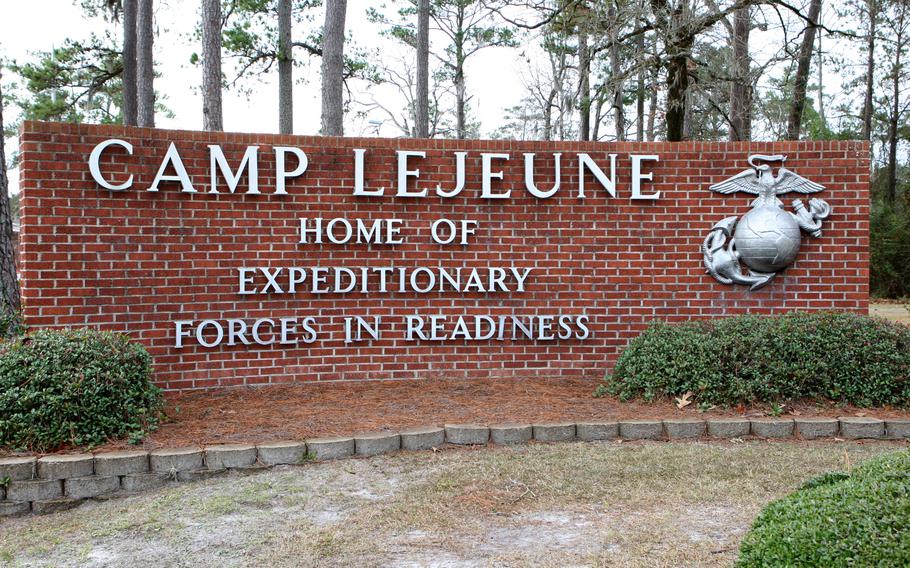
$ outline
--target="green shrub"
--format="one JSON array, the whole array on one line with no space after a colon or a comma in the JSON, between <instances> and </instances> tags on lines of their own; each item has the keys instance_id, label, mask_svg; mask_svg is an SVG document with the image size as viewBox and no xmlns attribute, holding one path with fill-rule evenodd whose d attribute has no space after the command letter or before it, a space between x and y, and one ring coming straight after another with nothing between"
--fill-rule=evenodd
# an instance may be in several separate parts
<instances>
[{"instance_id":1,"label":"green shrub","mask_svg":"<svg viewBox=\"0 0 910 568\"><path fill-rule=\"evenodd\" d=\"M780 566L852 566L903 567L910 565L910 451L900 451L871 460L858 468L851 474L828 474L811 481L795 492L766 506L742 542L737 566L742 568Z\"/></svg>"},{"instance_id":2,"label":"green shrub","mask_svg":"<svg viewBox=\"0 0 910 568\"><path fill-rule=\"evenodd\" d=\"M870 406L888 405L903 406L910 404L910 328L876 318L835 312L794 313L774 317L745 315L708 321L695 321L672 325L656 322L630 343L620 356L611 376L607 377L604 390L625 400L639 397L649 400L662 396L681 396L690 391L695 401L708 404L768 403L807 398Z\"/></svg>"},{"instance_id":3,"label":"green shrub","mask_svg":"<svg viewBox=\"0 0 910 568\"><path fill-rule=\"evenodd\" d=\"M3 345L0 349L0 447L42 451L56 448L64 444L83 445L98 445L107 439L129 435L135 439L156 425L163 404L160 390L150 383L151 359L145 349L122 335L88 330L41 330Z\"/></svg>"}]
</instances>

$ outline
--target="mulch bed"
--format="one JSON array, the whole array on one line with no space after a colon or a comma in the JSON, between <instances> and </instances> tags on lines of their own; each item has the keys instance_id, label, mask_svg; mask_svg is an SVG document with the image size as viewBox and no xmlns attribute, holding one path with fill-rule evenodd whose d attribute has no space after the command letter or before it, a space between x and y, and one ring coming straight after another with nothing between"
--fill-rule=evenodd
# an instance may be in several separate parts
<instances>
[{"instance_id":1,"label":"mulch bed","mask_svg":"<svg viewBox=\"0 0 910 568\"><path fill-rule=\"evenodd\" d=\"M654 418L754 417L768 414L769 407L745 407L700 411L695 403L679 410L671 399L653 403L623 402L611 397L597 398L591 396L598 382L587 379L492 379L488 380L429 380L281 385L167 394L167 421L138 446L145 449L194 445L305 439L309 437L346 434L369 431L396 430L414 426L450 423L471 423L490 424L512 422L528 423L562 421L607 421ZM784 416L865 416L910 418L910 411L884 408L872 409L805 403L784 406ZM125 441L111 442L101 449L136 448Z\"/></svg>"}]
</instances>

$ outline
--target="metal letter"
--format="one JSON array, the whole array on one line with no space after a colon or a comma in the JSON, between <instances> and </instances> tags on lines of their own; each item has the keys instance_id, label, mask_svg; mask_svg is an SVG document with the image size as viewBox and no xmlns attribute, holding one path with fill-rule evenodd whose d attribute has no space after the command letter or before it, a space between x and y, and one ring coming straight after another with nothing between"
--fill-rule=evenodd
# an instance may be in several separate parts
<instances>
[{"instance_id":1,"label":"metal letter","mask_svg":"<svg viewBox=\"0 0 910 568\"><path fill-rule=\"evenodd\" d=\"M446 191L442 189L441 185L437 184L436 191L437 195L444 197L453 197L459 194L463 190L465 183L465 175L466 169L465 165L467 152L455 152L456 160L456 185L454 189L449 191Z\"/></svg>"},{"instance_id":2,"label":"metal letter","mask_svg":"<svg viewBox=\"0 0 910 568\"><path fill-rule=\"evenodd\" d=\"M579 165L579 183L578 198L585 199L584 185L585 173L586 168L593 174L595 178L607 191L611 197L616 197L616 162L617 154L609 154L611 164L610 169L610 176L608 179L602 170L590 157L587 153L578 153Z\"/></svg>"},{"instance_id":3,"label":"metal letter","mask_svg":"<svg viewBox=\"0 0 910 568\"><path fill-rule=\"evenodd\" d=\"M652 161L659 161L659 156L655 155L632 155L632 195L631 199L636 200L657 200L660 196L660 192L645 194L641 194L641 180L653 180L653 171L645 174L641 173L641 162L645 160Z\"/></svg>"},{"instance_id":4,"label":"metal letter","mask_svg":"<svg viewBox=\"0 0 910 568\"><path fill-rule=\"evenodd\" d=\"M304 151L295 147L285 147L279 146L274 148L276 163L276 189L275 194L282 195L286 195L286 179L302 175L308 169L308 158ZM288 153L294 154L298 160L298 166L292 171L288 173L285 169L285 154Z\"/></svg>"},{"instance_id":5,"label":"metal letter","mask_svg":"<svg viewBox=\"0 0 910 568\"><path fill-rule=\"evenodd\" d=\"M248 167L248 194L259 194L258 185L258 146L248 146L236 173L232 172L222 150L219 145L209 145L211 170L211 189L209 193L217 193L217 175L219 168L231 193L235 192L244 169Z\"/></svg>"},{"instance_id":6,"label":"metal letter","mask_svg":"<svg viewBox=\"0 0 910 568\"><path fill-rule=\"evenodd\" d=\"M380 196L384 194L384 187L373 190L369 190L365 189L364 178L364 155L366 151L365 149L354 149L355 161L354 181L355 185L353 195L356 196Z\"/></svg>"},{"instance_id":7,"label":"metal letter","mask_svg":"<svg viewBox=\"0 0 910 568\"><path fill-rule=\"evenodd\" d=\"M196 193L179 153L173 141L169 147L152 184L147 191L156 192L161 181L179 181L182 187L181 192ZM176 175L163 175L169 164L173 165Z\"/></svg>"},{"instance_id":8,"label":"metal letter","mask_svg":"<svg viewBox=\"0 0 910 568\"><path fill-rule=\"evenodd\" d=\"M133 155L133 146L128 142L118 139L110 139L98 144L90 154L89 167L93 179L102 187L111 191L121 191L132 187L133 177L132 173L123 184L115 185L105 180L100 170L100 159L101 155L106 148L116 145L126 149L128 155Z\"/></svg>"},{"instance_id":9,"label":"metal letter","mask_svg":"<svg viewBox=\"0 0 910 568\"><path fill-rule=\"evenodd\" d=\"M493 199L504 199L510 197L511 190L507 190L505 193L493 194L491 190L491 179L503 179L503 171L491 172L491 162L493 159L506 160L510 158L509 154L497 153L481 153L482 163L482 198Z\"/></svg>"},{"instance_id":10,"label":"metal letter","mask_svg":"<svg viewBox=\"0 0 910 568\"><path fill-rule=\"evenodd\" d=\"M427 154L423 151L413 151L397 150L398 166L398 185L397 196L402 197L423 197L427 195L427 189L417 190L413 192L409 192L407 188L407 181L408 177L413 177L417 178L420 174L420 169L408 170L407 165L408 159L412 157L425 158Z\"/></svg>"},{"instance_id":11,"label":"metal letter","mask_svg":"<svg viewBox=\"0 0 910 568\"><path fill-rule=\"evenodd\" d=\"M561 182L561 153L554 153L553 155L555 162L555 182L553 187L547 191L541 191L537 189L534 180L534 153L524 153L525 163L525 183L527 191L532 195L538 198L544 199L553 196L559 190Z\"/></svg>"}]
</instances>

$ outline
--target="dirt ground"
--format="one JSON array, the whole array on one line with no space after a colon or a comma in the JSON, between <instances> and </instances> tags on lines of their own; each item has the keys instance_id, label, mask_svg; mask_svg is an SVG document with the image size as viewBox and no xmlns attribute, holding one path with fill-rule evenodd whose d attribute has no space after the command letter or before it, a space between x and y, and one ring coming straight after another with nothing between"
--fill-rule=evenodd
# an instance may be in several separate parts
<instances>
[{"instance_id":1,"label":"dirt ground","mask_svg":"<svg viewBox=\"0 0 910 568\"><path fill-rule=\"evenodd\" d=\"M740 443L573 443L452 449L285 467L249 476L230 475L197 483L170 486L152 493L87 504L73 510L40 517L0 520L0 566L111 566L394 566L398 567L537 566L728 566L734 561L740 540L763 505L822 472L848 468L872 456L906 446L895 443L803 442L776 443L755 441Z\"/></svg>"},{"instance_id":2,"label":"dirt ground","mask_svg":"<svg viewBox=\"0 0 910 568\"><path fill-rule=\"evenodd\" d=\"M373 431L395 431L408 427L432 424L459 423L491 424L513 422L531 423L553 421L607 421L642 418L761 416L770 411L768 407L716 408L704 411L694 404L681 410L670 400L651 403L623 402L611 397L593 398L598 381L575 379L479 379L467 380L378 381L374 382L284 385L176 394L167 396L168 421L139 445L148 448L292 439ZM810 403L784 407L786 415L813 416L874 415L880 417L910 417L910 411L891 409L867 409ZM126 441L112 443L102 449L129 447Z\"/></svg>"}]
</instances>

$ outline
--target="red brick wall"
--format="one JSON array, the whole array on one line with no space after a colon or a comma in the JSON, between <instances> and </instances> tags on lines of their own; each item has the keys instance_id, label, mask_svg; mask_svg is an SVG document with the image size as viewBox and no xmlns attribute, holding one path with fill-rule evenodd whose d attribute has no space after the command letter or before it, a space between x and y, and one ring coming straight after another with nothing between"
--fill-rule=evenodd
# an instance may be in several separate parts
<instances>
[{"instance_id":1,"label":"red brick wall","mask_svg":"<svg viewBox=\"0 0 910 568\"><path fill-rule=\"evenodd\" d=\"M192 132L29 122L21 129L22 271L25 316L30 327L88 326L127 332L147 346L154 357L156 382L169 389L306 381L448 377L603 376L627 341L654 319L677 321L735 314L830 309L866 312L868 303L869 147L859 142L705 143L606 143L366 139ZM699 245L717 220L747 213L752 195L715 195L707 186L746 168L750 153L787 154L787 167L827 187L819 196L834 208L820 239L805 238L797 261L766 288L753 293L743 286L722 286L704 272ZM327 266L534 267L526 293L379 294L242 296L237 293L237 266ZM407 342L402 338L405 314L588 314L592 336L586 340L549 341ZM258 347L238 345L206 350L193 342L183 349L174 349L174 320L272 317L317 316L320 339L311 345ZM299 217L404 218L403 246L298 245ZM230 194L209 195L209 143L220 143L234 168L248 144L260 145L260 195ZM578 200L576 153L585 150L609 174L609 153L619 153L617 197L613 199L588 175L586 200ZM97 186L88 172L88 157L95 144L109 138L123 138L136 146L132 158L116 147L101 161L106 176L117 183L134 174L132 190L112 193ZM431 188L429 197L395 198L396 149L427 150L427 159L411 162L422 170L418 186ZM289 196L274 196L274 145L299 146L310 158L306 175L288 181ZM176 143L199 194L180 193L178 184L165 182L158 193L146 192L171 141ZM510 152L503 182L494 182L497 191L512 188L511 199L492 201L480 199L480 152ZM538 188L551 187L554 152L563 152L562 190L549 200L534 199L524 188L523 152L537 152ZM434 244L429 235L430 222L441 217L479 220L478 232L467 246ZM339 320L344 316L383 316L383 338L369 343L344 345ZM631 154L660 154L660 163L645 163L656 181L644 183L643 192L662 191L662 198L655 202L630 201ZM388 187L386 197L353 197L353 148L367 148L367 187ZM466 189L454 199L434 196L432 187L454 187L454 151L468 151ZM788 206L797 193L782 197Z\"/></svg>"}]
</instances>

